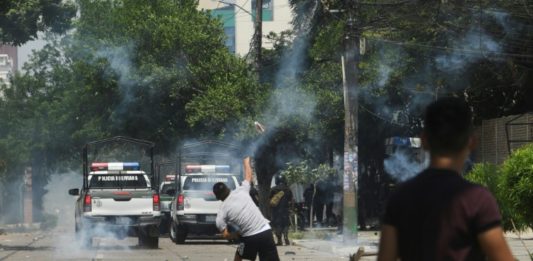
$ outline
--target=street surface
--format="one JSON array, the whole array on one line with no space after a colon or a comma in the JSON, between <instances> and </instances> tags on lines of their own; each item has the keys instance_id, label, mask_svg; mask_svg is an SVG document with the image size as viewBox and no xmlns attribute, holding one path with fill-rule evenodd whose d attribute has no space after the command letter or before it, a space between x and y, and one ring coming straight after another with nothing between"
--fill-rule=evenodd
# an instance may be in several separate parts
<instances>
[{"instance_id":1,"label":"street surface","mask_svg":"<svg viewBox=\"0 0 533 261\"><path fill-rule=\"evenodd\" d=\"M128 260L188 260L192 261L213 260L232 260L236 249L236 245L229 244L222 240L199 240L176 246L168 237L161 237L159 249L142 249L137 246L137 238L127 238L123 240L108 238L96 238L93 242L93 248L82 250L75 240L73 230L57 229L52 232L45 232L39 231L28 233L9 233L0 235L0 260ZM279 246L278 250L281 260L326 260L331 261L348 259L335 257L332 253L325 253L297 246Z\"/></svg>"},{"instance_id":2,"label":"street surface","mask_svg":"<svg viewBox=\"0 0 533 261\"><path fill-rule=\"evenodd\" d=\"M96 238L93 242L94 246L89 249L82 249L76 241L72 230L59 228L49 232L38 231L23 233L8 233L0 235L0 261L9 260L89 260L93 261L100 260L175 260L179 261L186 260L191 261L216 260L232 260L237 246L228 243L223 240L195 240L182 245L173 244L168 237L160 237L159 249L144 249L137 246L137 238L127 238L123 240L108 238ZM281 260L287 261L292 260L308 260L327 261L348 260L346 253L354 253L358 247L336 247L334 241L317 240L295 240L296 246L279 246L278 250ZM528 250L533 252L533 232L529 231L518 236L515 232L506 234L506 238L516 259L522 261L530 261ZM359 237L367 243L365 249L369 250L368 245L376 246L380 233L368 231L361 231ZM375 252L368 256L364 256L359 260L376 260Z\"/></svg>"}]
</instances>

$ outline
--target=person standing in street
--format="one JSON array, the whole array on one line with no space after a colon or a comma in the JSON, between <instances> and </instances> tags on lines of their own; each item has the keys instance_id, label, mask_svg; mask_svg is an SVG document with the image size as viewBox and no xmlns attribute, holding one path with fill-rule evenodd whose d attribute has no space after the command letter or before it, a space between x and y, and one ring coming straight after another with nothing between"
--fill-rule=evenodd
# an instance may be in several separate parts
<instances>
[{"instance_id":1,"label":"person standing in street","mask_svg":"<svg viewBox=\"0 0 533 261\"><path fill-rule=\"evenodd\" d=\"M271 190L270 198L271 216L271 223L275 233L277 240L277 245L279 246L283 245L282 238L284 239L286 245L291 245L288 238L289 224L290 224L289 217L289 210L293 204L293 197L292 192L289 187L288 187L284 178L280 176L276 176L275 183L277 184Z\"/></svg>"},{"instance_id":2,"label":"person standing in street","mask_svg":"<svg viewBox=\"0 0 533 261\"><path fill-rule=\"evenodd\" d=\"M240 242L235 255L234 260L255 260L259 254L259 260L266 261L279 261L279 256L274 241L271 228L268 221L262 214L250 196L250 191L252 176L252 170L250 161L250 157L246 157L243 162L245 178L240 187L232 191L222 182L216 183L213 187L213 192L218 200L223 201L216 218L216 225L226 239L232 239L237 236Z\"/></svg>"},{"instance_id":3,"label":"person standing in street","mask_svg":"<svg viewBox=\"0 0 533 261\"><path fill-rule=\"evenodd\" d=\"M462 177L465 162L471 150L475 149L475 139L473 135L472 113L465 102L457 98L443 98L429 105L426 110L423 133L421 137L423 149L429 151L430 159L429 167L413 178L403 183L392 193L387 204L382 222L378 259L379 261L398 260L514 260L503 234L499 209L494 197L486 188L468 181Z\"/></svg>"}]
</instances>

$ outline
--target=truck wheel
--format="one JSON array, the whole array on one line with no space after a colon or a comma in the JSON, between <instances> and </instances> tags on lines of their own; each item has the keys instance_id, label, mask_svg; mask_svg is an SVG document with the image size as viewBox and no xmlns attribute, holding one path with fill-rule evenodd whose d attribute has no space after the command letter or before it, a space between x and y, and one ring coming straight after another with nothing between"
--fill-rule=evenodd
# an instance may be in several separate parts
<instances>
[{"instance_id":1,"label":"truck wheel","mask_svg":"<svg viewBox=\"0 0 533 261\"><path fill-rule=\"evenodd\" d=\"M157 249L159 246L159 237L155 237L147 235L141 234L138 238L139 242L139 246L144 247L155 249Z\"/></svg>"},{"instance_id":2,"label":"truck wheel","mask_svg":"<svg viewBox=\"0 0 533 261\"><path fill-rule=\"evenodd\" d=\"M177 225L171 219L169 227L169 236L172 242L177 243L176 239L177 229Z\"/></svg>"},{"instance_id":3,"label":"truck wheel","mask_svg":"<svg viewBox=\"0 0 533 261\"><path fill-rule=\"evenodd\" d=\"M177 227L176 236L176 244L184 244L188 233L187 229L188 228L182 225L178 225Z\"/></svg>"}]
</instances>

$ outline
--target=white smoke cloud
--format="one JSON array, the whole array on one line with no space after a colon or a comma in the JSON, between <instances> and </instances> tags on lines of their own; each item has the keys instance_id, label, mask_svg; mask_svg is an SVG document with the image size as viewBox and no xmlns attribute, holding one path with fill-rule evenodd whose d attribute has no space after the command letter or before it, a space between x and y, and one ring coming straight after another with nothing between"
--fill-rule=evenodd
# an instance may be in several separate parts
<instances>
[{"instance_id":1,"label":"white smoke cloud","mask_svg":"<svg viewBox=\"0 0 533 261\"><path fill-rule=\"evenodd\" d=\"M437 69L448 72L453 71L460 72L468 65L478 61L489 56L493 53L501 52L501 47L493 38L482 31L472 29L466 33L464 37L458 40L452 42L452 53L440 55L435 58Z\"/></svg>"},{"instance_id":2,"label":"white smoke cloud","mask_svg":"<svg viewBox=\"0 0 533 261\"><path fill-rule=\"evenodd\" d=\"M95 251L82 245L82 239L88 235L82 232L80 239L75 236L75 204L78 197L69 195L68 190L72 188L82 188L82 173L72 171L65 173L58 173L51 175L49 182L46 186L47 193L43 197L43 211L48 214L57 217L57 227L50 232L54 239L54 258L61 259L84 258L90 258L94 256ZM101 238L116 238L116 233L110 232L112 229L104 225L98 225L91 228L91 232L99 234L98 240L101 241ZM132 244L118 239L111 242L113 249L127 250ZM106 247L106 244L101 244L97 247Z\"/></svg>"},{"instance_id":3,"label":"white smoke cloud","mask_svg":"<svg viewBox=\"0 0 533 261\"><path fill-rule=\"evenodd\" d=\"M406 150L397 150L384 161L384 167L386 172L398 181L401 182L413 177L424 169L429 165L429 157L426 156L424 162L420 162L416 159L411 156L409 156Z\"/></svg>"}]
</instances>

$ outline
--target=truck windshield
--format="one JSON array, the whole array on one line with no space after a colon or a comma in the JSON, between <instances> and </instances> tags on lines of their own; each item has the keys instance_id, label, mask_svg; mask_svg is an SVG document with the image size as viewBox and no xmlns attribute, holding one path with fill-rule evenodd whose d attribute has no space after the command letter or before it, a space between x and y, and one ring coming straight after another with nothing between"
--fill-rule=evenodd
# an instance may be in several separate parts
<instances>
[{"instance_id":1,"label":"truck windshield","mask_svg":"<svg viewBox=\"0 0 533 261\"><path fill-rule=\"evenodd\" d=\"M147 188L147 183L144 176L139 174L118 174L116 175L93 175L90 181L89 186L91 188Z\"/></svg>"},{"instance_id":2,"label":"truck windshield","mask_svg":"<svg viewBox=\"0 0 533 261\"><path fill-rule=\"evenodd\" d=\"M221 182L225 183L230 190L235 189L235 184L232 177L230 176L212 175L207 176L189 176L184 180L183 190L203 190L212 191L213 187L215 183Z\"/></svg>"}]
</instances>

